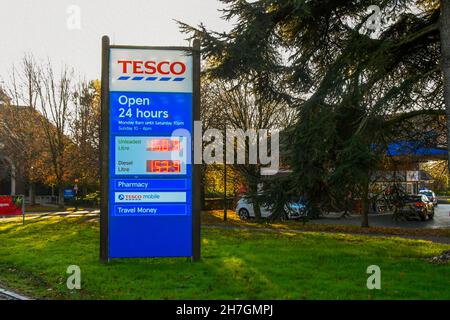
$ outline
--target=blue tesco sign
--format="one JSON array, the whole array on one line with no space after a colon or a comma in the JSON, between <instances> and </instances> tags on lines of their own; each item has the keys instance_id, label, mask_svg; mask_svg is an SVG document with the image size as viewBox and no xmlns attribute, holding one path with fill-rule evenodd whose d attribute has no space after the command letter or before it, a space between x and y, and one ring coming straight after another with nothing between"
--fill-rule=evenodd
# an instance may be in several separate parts
<instances>
[{"instance_id":1,"label":"blue tesco sign","mask_svg":"<svg viewBox=\"0 0 450 320\"><path fill-rule=\"evenodd\" d=\"M103 228L107 227L107 239L102 239L102 252L107 252L107 258L156 257L193 257L193 184L192 145L194 89L193 80L193 56L185 50L120 47L108 46L109 71L108 110L109 117L108 144L108 169L107 224L102 224Z\"/></svg>"},{"instance_id":2,"label":"blue tesco sign","mask_svg":"<svg viewBox=\"0 0 450 320\"><path fill-rule=\"evenodd\" d=\"M65 189L64 190L64 198L67 199L71 199L75 197L75 191L73 189L67 188Z\"/></svg>"}]
</instances>

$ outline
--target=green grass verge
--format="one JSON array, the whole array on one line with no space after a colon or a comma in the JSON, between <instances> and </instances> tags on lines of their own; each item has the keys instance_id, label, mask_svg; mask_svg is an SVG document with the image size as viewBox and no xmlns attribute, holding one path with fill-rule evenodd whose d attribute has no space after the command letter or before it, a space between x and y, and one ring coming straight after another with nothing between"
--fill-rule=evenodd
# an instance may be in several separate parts
<instances>
[{"instance_id":1,"label":"green grass verge","mask_svg":"<svg viewBox=\"0 0 450 320\"><path fill-rule=\"evenodd\" d=\"M0 282L11 289L40 298L81 299L450 299L450 265L431 265L426 259L450 247L429 242L394 238L383 238L354 235L310 233L268 232L257 230L240 230L204 229L202 233L202 261L193 264L186 258L152 259L127 259L115 260L107 265L100 264L98 260L99 232L97 222L86 222L85 218L69 218L53 217L46 219L29 221L24 227L18 221L0 222ZM74 264L80 266L82 274L82 289L71 291L66 288L67 267ZM374 264L381 267L382 290L370 290L366 289L367 267Z\"/></svg>"}]
</instances>

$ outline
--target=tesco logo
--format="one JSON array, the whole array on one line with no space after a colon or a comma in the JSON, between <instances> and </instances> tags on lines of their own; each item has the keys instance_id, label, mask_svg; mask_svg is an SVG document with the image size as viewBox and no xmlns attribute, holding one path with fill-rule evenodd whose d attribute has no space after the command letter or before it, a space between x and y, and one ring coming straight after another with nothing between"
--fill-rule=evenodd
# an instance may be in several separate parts
<instances>
[{"instance_id":1,"label":"tesco logo","mask_svg":"<svg viewBox=\"0 0 450 320\"><path fill-rule=\"evenodd\" d=\"M154 61L130 60L118 60L117 62L120 66L123 74L129 74L127 73L137 74L156 75L154 74L167 75L173 75L178 76L183 75L186 71L186 67L185 63L178 61L175 62L165 61L158 62Z\"/></svg>"},{"instance_id":2,"label":"tesco logo","mask_svg":"<svg viewBox=\"0 0 450 320\"><path fill-rule=\"evenodd\" d=\"M185 50L181 50L170 49L166 50L160 49L153 49L111 48L110 53L110 89L113 91L131 91L154 92L192 92L193 78L193 63L192 56L186 54Z\"/></svg>"},{"instance_id":3,"label":"tesco logo","mask_svg":"<svg viewBox=\"0 0 450 320\"><path fill-rule=\"evenodd\" d=\"M131 194L133 195L125 195L125 200L140 200L144 198L143 195L137 195Z\"/></svg>"}]
</instances>

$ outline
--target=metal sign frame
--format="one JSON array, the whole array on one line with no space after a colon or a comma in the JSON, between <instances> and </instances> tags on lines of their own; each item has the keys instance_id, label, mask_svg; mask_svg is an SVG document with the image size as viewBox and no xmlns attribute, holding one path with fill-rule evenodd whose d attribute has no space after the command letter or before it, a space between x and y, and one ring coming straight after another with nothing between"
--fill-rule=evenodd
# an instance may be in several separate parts
<instances>
[{"instance_id":1,"label":"metal sign frame","mask_svg":"<svg viewBox=\"0 0 450 320\"><path fill-rule=\"evenodd\" d=\"M192 79L193 83L192 98L192 128L194 128L194 121L200 121L200 42L197 38L193 42L193 47L170 47L138 46L110 45L110 40L108 36L103 36L102 41L102 63L101 86L101 121L100 144L101 197L100 210L100 261L104 263L109 261L109 220L110 188L109 184L110 146L109 142L110 136L110 49L118 48L129 49L173 50L185 51L191 53L193 61ZM200 259L200 219L201 201L200 197L201 177L201 164L196 164L192 161L191 167L192 169L192 212L191 216L192 222L192 252L191 261L197 261ZM195 159L193 144L194 135L192 131L191 144L191 160Z\"/></svg>"}]
</instances>

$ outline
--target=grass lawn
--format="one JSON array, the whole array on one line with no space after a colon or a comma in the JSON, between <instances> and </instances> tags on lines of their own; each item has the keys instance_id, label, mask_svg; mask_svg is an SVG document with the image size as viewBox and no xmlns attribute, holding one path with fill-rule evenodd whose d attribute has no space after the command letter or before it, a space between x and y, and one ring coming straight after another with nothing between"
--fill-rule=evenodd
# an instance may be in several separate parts
<instances>
[{"instance_id":1,"label":"grass lawn","mask_svg":"<svg viewBox=\"0 0 450 320\"><path fill-rule=\"evenodd\" d=\"M230 230L206 228L202 230L202 261L194 264L185 258L157 259L128 259L116 260L105 266L98 262L99 222L87 221L83 218L53 217L45 219L36 219L22 226L19 221L0 221L0 282L5 286L35 297L67 299L274 299L450 299L450 265L432 265L426 259L450 247L429 242L394 238L383 238L354 235L310 233L269 232L261 230ZM374 264L381 267L382 290L368 290L366 286L366 267ZM80 266L82 274L82 289L71 291L66 288L67 267L74 264Z\"/></svg>"}]
</instances>

